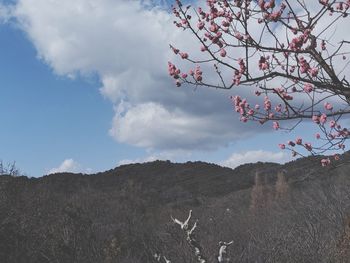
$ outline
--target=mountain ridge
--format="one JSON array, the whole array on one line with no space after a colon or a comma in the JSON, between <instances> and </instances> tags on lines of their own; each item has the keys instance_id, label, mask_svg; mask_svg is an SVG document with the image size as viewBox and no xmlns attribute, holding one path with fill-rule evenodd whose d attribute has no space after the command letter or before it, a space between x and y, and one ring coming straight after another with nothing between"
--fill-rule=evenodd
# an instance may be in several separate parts
<instances>
[{"instance_id":1,"label":"mountain ridge","mask_svg":"<svg viewBox=\"0 0 350 263\"><path fill-rule=\"evenodd\" d=\"M194 218L199 220L200 227L196 232L211 262L215 262L216 248L220 240L234 240L231 257L234 262L343 262L337 248L338 241L346 230L344 223L350 215L350 154L346 152L336 166L320 167L320 157L303 158L285 164L265 163L245 164L233 169L203 162L172 163L168 161L156 161L147 163L123 165L107 171L91 175L66 173L52 174L37 178L0 176L0 257L4 263L29 263L70 262L86 263L101 262L140 263L155 262L152 254L160 252L165 254L175 263L189 263L196 262L183 234L171 221L171 217L186 218L189 210L193 210Z\"/></svg>"}]
</instances>

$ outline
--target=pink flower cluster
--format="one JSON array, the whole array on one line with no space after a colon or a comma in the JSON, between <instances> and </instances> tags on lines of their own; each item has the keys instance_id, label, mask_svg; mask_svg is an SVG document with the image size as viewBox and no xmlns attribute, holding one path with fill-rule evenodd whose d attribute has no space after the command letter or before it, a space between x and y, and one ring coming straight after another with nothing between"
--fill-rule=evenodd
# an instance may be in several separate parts
<instances>
[{"instance_id":1,"label":"pink flower cluster","mask_svg":"<svg viewBox=\"0 0 350 263\"><path fill-rule=\"evenodd\" d=\"M302 138L298 137L295 141L289 141L288 140L287 145L291 147L295 147L297 145L302 146L308 151L312 151L313 148L311 143L307 142L308 143L303 143L303 142ZM285 144L279 144L279 146L281 149L285 149L286 148ZM297 153L294 150L292 151L295 153Z\"/></svg>"},{"instance_id":2,"label":"pink flower cluster","mask_svg":"<svg viewBox=\"0 0 350 263\"><path fill-rule=\"evenodd\" d=\"M315 115L313 115L312 118L313 122L317 124L323 124L327 122L327 115L323 113L324 114L319 115L321 116Z\"/></svg>"},{"instance_id":3,"label":"pink flower cluster","mask_svg":"<svg viewBox=\"0 0 350 263\"><path fill-rule=\"evenodd\" d=\"M180 79L184 80L189 76L185 73L184 73L181 74L180 68L179 70L175 65L170 62L168 62L168 72L171 77L172 77L176 80L175 84L179 87L181 86L181 82ZM202 81L203 77L202 78L203 73L201 70L200 66L196 66L195 70L190 70L189 73L196 81L200 82Z\"/></svg>"},{"instance_id":4,"label":"pink flower cluster","mask_svg":"<svg viewBox=\"0 0 350 263\"><path fill-rule=\"evenodd\" d=\"M274 93L278 93L280 97L281 97L285 100L290 101L288 100L293 100L293 96L292 96L289 94L288 94L286 90L282 88L276 88L275 90L274 88Z\"/></svg>"},{"instance_id":5,"label":"pink flower cluster","mask_svg":"<svg viewBox=\"0 0 350 263\"><path fill-rule=\"evenodd\" d=\"M179 77L180 71L181 73L180 69L177 69L175 65L170 62L168 62L168 71L169 75L173 77L174 79L178 79Z\"/></svg>"},{"instance_id":6,"label":"pink flower cluster","mask_svg":"<svg viewBox=\"0 0 350 263\"><path fill-rule=\"evenodd\" d=\"M223 47L223 43L220 39L222 36L222 31L221 33L220 31L215 34L214 35L208 32L205 33L205 38L202 40L207 41L207 39L211 40L213 44L215 44L221 48Z\"/></svg>"},{"instance_id":7,"label":"pink flower cluster","mask_svg":"<svg viewBox=\"0 0 350 263\"><path fill-rule=\"evenodd\" d=\"M201 30L204 28L205 24L203 21L199 21L197 24L198 29Z\"/></svg>"},{"instance_id":8,"label":"pink flower cluster","mask_svg":"<svg viewBox=\"0 0 350 263\"><path fill-rule=\"evenodd\" d=\"M240 115L244 115L246 111L246 110L249 106L246 99L244 99L242 100L240 96L231 96L231 99L234 105L235 109L236 112L242 114Z\"/></svg>"},{"instance_id":9,"label":"pink flower cluster","mask_svg":"<svg viewBox=\"0 0 350 263\"><path fill-rule=\"evenodd\" d=\"M305 83L307 84L304 84L304 91L307 93L309 93L313 91L313 85L309 83Z\"/></svg>"},{"instance_id":10,"label":"pink flower cluster","mask_svg":"<svg viewBox=\"0 0 350 263\"><path fill-rule=\"evenodd\" d=\"M180 73L181 73L180 69L176 68L176 66L170 62L168 62L168 71L169 75L175 79L176 86L180 87L181 85L181 83L179 79L180 77Z\"/></svg>"},{"instance_id":11,"label":"pink flower cluster","mask_svg":"<svg viewBox=\"0 0 350 263\"><path fill-rule=\"evenodd\" d=\"M266 1L262 0L259 0L258 3L260 8L264 11L266 11L266 10L271 8L271 9L275 7L275 0Z\"/></svg>"},{"instance_id":12,"label":"pink flower cluster","mask_svg":"<svg viewBox=\"0 0 350 263\"><path fill-rule=\"evenodd\" d=\"M324 103L324 108L329 111L332 111L333 109L333 105L331 103L327 102Z\"/></svg>"},{"instance_id":13,"label":"pink flower cluster","mask_svg":"<svg viewBox=\"0 0 350 263\"><path fill-rule=\"evenodd\" d=\"M321 160L321 164L323 167L327 166L331 164L331 162L330 158L326 158Z\"/></svg>"},{"instance_id":14,"label":"pink flower cluster","mask_svg":"<svg viewBox=\"0 0 350 263\"><path fill-rule=\"evenodd\" d=\"M281 4L279 9L271 13L266 10L271 9L273 9L275 6L275 0L271 0L267 2L266 2L263 0L259 0L259 5L262 11L265 11L263 17L265 21L272 21L277 22L282 15L286 7L286 4L284 3ZM264 21L262 20L257 21L260 23Z\"/></svg>"},{"instance_id":15,"label":"pink flower cluster","mask_svg":"<svg viewBox=\"0 0 350 263\"><path fill-rule=\"evenodd\" d=\"M240 120L243 122L247 122L249 117L254 115L255 113L256 112L252 109L250 107L246 99L241 99L241 97L239 96L233 96L232 98L231 96L232 103L233 101L235 111L241 115Z\"/></svg>"},{"instance_id":16,"label":"pink flower cluster","mask_svg":"<svg viewBox=\"0 0 350 263\"><path fill-rule=\"evenodd\" d=\"M182 59L187 59L188 57L188 53L182 52L180 52L179 55L180 55Z\"/></svg>"},{"instance_id":17,"label":"pink flower cluster","mask_svg":"<svg viewBox=\"0 0 350 263\"><path fill-rule=\"evenodd\" d=\"M346 2L338 2L336 5L336 10L343 11L347 11L349 9L350 5L350 1L349 0L345 3Z\"/></svg>"},{"instance_id":18,"label":"pink flower cluster","mask_svg":"<svg viewBox=\"0 0 350 263\"><path fill-rule=\"evenodd\" d=\"M310 31L317 31L315 23L307 23L307 15L303 16L285 9L290 8L282 1L268 0L248 1L240 0L206 0L207 6L206 10L199 7L193 14L188 12L189 6L183 7L180 0L176 0L179 7L172 9L176 19L175 25L185 30L189 29L201 42L200 51L210 53L209 60L192 58L189 54L171 46L173 52L182 59L195 63L196 67L187 73L183 73L172 63L168 62L168 71L170 76L175 79L176 85L180 86L184 83L222 88L226 88L242 84L252 84L257 86L256 96L265 95L263 102L251 108L246 99L236 96L232 97L235 111L240 114L241 122L258 121L262 124L268 121L272 121L272 128L276 130L283 129L281 121L287 119L304 119L309 118L320 127L323 135L315 134L316 138L324 145L330 145L331 150L335 148L344 149L344 142L346 138L350 138L350 132L339 124L340 109L334 110L332 103L325 102L323 111L307 102L300 105L300 101L292 101L294 94L300 93L311 99L319 90L318 82L322 82L325 77L323 66L312 55L315 51L325 58L328 55L321 51L327 49L326 43L333 44L330 39L324 40L318 38ZM252 37L244 26L244 20L251 24L257 19L259 23L267 23L278 22L285 26L286 31L295 35L287 34L286 39L276 39L276 43L264 43ZM285 144L279 144L280 149L289 149L294 157L300 153L295 150L300 147L314 155L322 151L324 146L317 147L308 142L304 142L299 136L296 140L289 141ZM350 0L343 1L318 0L324 13L336 13L345 16L350 5ZM203 83L203 73L199 65L213 62L217 73L221 79L222 85L210 81ZM241 49L248 48L250 52L256 54L260 57L257 63L248 62L254 58L248 56L247 60L235 56L234 48ZM223 67L234 68L232 83L220 74ZM275 78L289 79L290 83L284 82L281 87L274 88L269 85L270 80ZM331 163L329 157L321 160L323 167ZM254 67L262 71L257 75L253 76ZM272 104L272 95L281 101ZM194 14L198 15L198 22L190 19ZM226 64L237 60L238 66ZM322 100L310 103L321 104ZM243 27L235 27L236 23L242 25ZM346 59L345 52L341 56ZM233 43L227 43L228 39Z\"/></svg>"},{"instance_id":19,"label":"pink flower cluster","mask_svg":"<svg viewBox=\"0 0 350 263\"><path fill-rule=\"evenodd\" d=\"M274 123L273 121L273 129L278 130L280 127L279 122L275 121Z\"/></svg>"},{"instance_id":20,"label":"pink flower cluster","mask_svg":"<svg viewBox=\"0 0 350 263\"><path fill-rule=\"evenodd\" d=\"M196 66L194 73L194 77L196 81L201 82L202 80L202 76L203 72L201 70L200 66Z\"/></svg>"},{"instance_id":21,"label":"pink flower cluster","mask_svg":"<svg viewBox=\"0 0 350 263\"><path fill-rule=\"evenodd\" d=\"M241 80L241 78L245 72L246 70L246 68L244 60L241 57L240 59L239 57L238 62L240 68L239 70L235 70L234 75L233 82L235 85L239 85Z\"/></svg>"},{"instance_id":22,"label":"pink flower cluster","mask_svg":"<svg viewBox=\"0 0 350 263\"><path fill-rule=\"evenodd\" d=\"M309 64L303 56L300 56L298 59L298 63L300 67L300 72L302 73L306 73L310 71L311 69L310 65Z\"/></svg>"},{"instance_id":23,"label":"pink flower cluster","mask_svg":"<svg viewBox=\"0 0 350 263\"><path fill-rule=\"evenodd\" d=\"M335 9L338 11L347 11L349 9L350 5L350 1L348 0L346 1L338 1L334 4L336 4ZM322 5L326 6L331 11L329 12L333 12L333 10L334 9L330 8L330 5L329 0L319 0L319 3Z\"/></svg>"},{"instance_id":24,"label":"pink flower cluster","mask_svg":"<svg viewBox=\"0 0 350 263\"><path fill-rule=\"evenodd\" d=\"M261 56L259 60L259 69L262 70L268 70L269 68L269 61L268 63L269 56L267 56L267 57Z\"/></svg>"},{"instance_id":25,"label":"pink flower cluster","mask_svg":"<svg viewBox=\"0 0 350 263\"><path fill-rule=\"evenodd\" d=\"M225 57L226 55L227 54L225 49L221 49L220 51L220 55L221 57Z\"/></svg>"},{"instance_id":26,"label":"pink flower cluster","mask_svg":"<svg viewBox=\"0 0 350 263\"><path fill-rule=\"evenodd\" d=\"M270 111L271 109L271 103L270 99L266 96L264 99L264 108L266 111Z\"/></svg>"},{"instance_id":27,"label":"pink flower cluster","mask_svg":"<svg viewBox=\"0 0 350 263\"><path fill-rule=\"evenodd\" d=\"M289 45L289 48L294 51L298 51L302 49L303 45L306 44L309 39L309 36L311 32L310 30L305 30L305 32L301 35L297 37L293 38Z\"/></svg>"}]
</instances>

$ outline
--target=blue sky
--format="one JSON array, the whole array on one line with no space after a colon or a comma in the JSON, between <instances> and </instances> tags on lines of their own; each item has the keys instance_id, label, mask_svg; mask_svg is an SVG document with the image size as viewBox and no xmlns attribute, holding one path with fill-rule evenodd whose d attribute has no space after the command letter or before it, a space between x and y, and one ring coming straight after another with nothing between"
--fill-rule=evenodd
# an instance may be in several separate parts
<instances>
[{"instance_id":1,"label":"blue sky","mask_svg":"<svg viewBox=\"0 0 350 263\"><path fill-rule=\"evenodd\" d=\"M246 161L272 161L283 162L290 159L288 154L280 152L276 145L296 136L253 125L245 125L238 121L239 116L234 113L228 98L233 92L220 93L212 90L177 89L166 75L167 61L171 59L167 43L179 42L178 34L171 24L172 17L164 11L142 10L135 0L131 5L121 1L104 0L99 2L79 0L48 1L44 0L21 0L17 1L0 1L0 51L0 123L0 158L5 162L16 161L19 168L29 176L39 176L54 171L96 172L113 168L119 164L160 159L169 159L173 161L200 160L219 163L234 167ZM10 11L6 8L9 2L15 2ZM312 129L310 125L300 130ZM133 23L128 31L128 23Z\"/></svg>"},{"instance_id":2,"label":"blue sky","mask_svg":"<svg viewBox=\"0 0 350 263\"><path fill-rule=\"evenodd\" d=\"M2 25L0 29L1 42L0 55L1 73L0 71L1 89L0 118L2 124L1 135L1 158L5 161L16 161L22 170L32 176L42 174L69 157L79 161L83 167L91 168L96 171L111 168L116 165L118 159L125 158L134 159L145 152L141 149L123 144L116 144L108 134L113 113L110 102L101 96L98 90L100 83L97 77L93 75L83 79L79 78L73 80L65 77L55 75L47 65L37 58L37 53L30 41L22 31L10 25Z\"/></svg>"}]
</instances>

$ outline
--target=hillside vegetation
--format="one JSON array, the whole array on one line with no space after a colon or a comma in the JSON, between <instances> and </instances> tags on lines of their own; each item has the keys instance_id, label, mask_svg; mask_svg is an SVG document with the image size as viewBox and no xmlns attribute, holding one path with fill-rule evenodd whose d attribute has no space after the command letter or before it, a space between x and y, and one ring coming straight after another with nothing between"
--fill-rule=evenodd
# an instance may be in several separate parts
<instances>
[{"instance_id":1,"label":"hillside vegetation","mask_svg":"<svg viewBox=\"0 0 350 263\"><path fill-rule=\"evenodd\" d=\"M184 164L175 164L168 161L158 161L141 164L124 165L106 172L90 175L63 173L34 178L0 175L0 261L28 263L71 262L93 263L100 262L137 263L158 262L154 257L154 253L166 256L173 263L186 263L197 262L192 249L186 241L186 237L179 227L171 221L171 216L184 220L189 210L193 210L192 220L199 219L195 235L210 263L217 262L219 241L234 241L228 249L229 262L350 262L350 154L345 154L337 165L323 168L319 164L319 159L312 157L302 159L283 165L268 163L247 164L233 170L202 162L188 162Z\"/></svg>"}]
</instances>

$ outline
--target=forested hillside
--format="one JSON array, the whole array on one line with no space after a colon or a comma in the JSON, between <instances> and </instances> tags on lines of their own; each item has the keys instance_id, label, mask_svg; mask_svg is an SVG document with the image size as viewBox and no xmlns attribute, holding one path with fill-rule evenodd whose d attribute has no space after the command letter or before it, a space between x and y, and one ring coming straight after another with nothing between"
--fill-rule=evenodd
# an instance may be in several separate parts
<instances>
[{"instance_id":1,"label":"forested hillside","mask_svg":"<svg viewBox=\"0 0 350 263\"><path fill-rule=\"evenodd\" d=\"M268 163L246 164L234 170L202 162L190 162L183 164L175 164L168 161L158 161L141 164L124 165L109 171L92 175L62 173L36 178L0 176L0 262L42 263L46 262L106 262L135 263L158 262L154 255L163 255L173 263L197 262L193 249L187 242L184 232L171 220L171 216L183 221L187 218L189 210L193 210L191 225L198 219L198 226L195 231L196 240L200 243L208 262L216 262L219 251L219 241L234 241L227 251L231 262L350 262L350 158L350 154L345 154L336 166L320 167L318 158L312 157L302 159L283 165Z\"/></svg>"}]
</instances>

